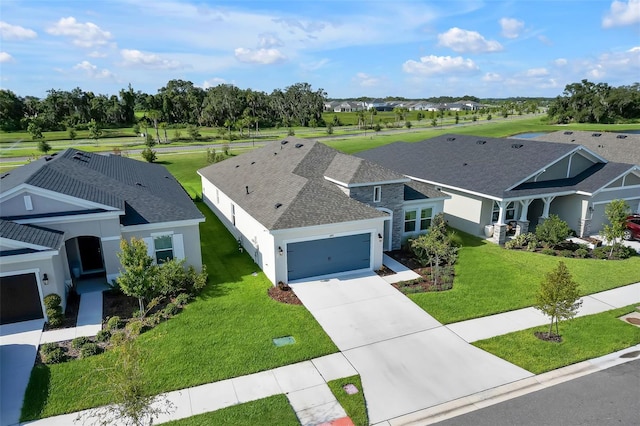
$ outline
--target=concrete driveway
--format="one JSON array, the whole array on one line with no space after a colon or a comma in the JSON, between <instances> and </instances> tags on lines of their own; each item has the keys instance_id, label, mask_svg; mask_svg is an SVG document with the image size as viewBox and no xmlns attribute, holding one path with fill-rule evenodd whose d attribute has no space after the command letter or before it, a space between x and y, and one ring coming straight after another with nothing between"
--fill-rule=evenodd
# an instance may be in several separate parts
<instances>
[{"instance_id":1,"label":"concrete driveway","mask_svg":"<svg viewBox=\"0 0 640 426\"><path fill-rule=\"evenodd\" d=\"M291 285L294 291L362 377L371 423L377 423L531 376L531 373L470 345L437 321L374 273L366 273L325 280L302 282Z\"/></svg>"},{"instance_id":2,"label":"concrete driveway","mask_svg":"<svg viewBox=\"0 0 640 426\"><path fill-rule=\"evenodd\" d=\"M43 320L34 320L0 326L0 426L6 426L18 423L25 392L35 360L44 322Z\"/></svg>"}]
</instances>

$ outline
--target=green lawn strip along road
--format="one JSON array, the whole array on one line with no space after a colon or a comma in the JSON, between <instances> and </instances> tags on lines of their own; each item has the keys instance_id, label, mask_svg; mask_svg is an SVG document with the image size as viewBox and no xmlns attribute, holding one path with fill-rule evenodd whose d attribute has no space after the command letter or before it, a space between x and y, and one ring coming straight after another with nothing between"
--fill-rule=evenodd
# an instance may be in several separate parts
<instances>
[{"instance_id":1,"label":"green lawn strip along road","mask_svg":"<svg viewBox=\"0 0 640 426\"><path fill-rule=\"evenodd\" d=\"M618 351L640 343L640 328L619 319L619 317L636 310L636 305L631 305L622 308L560 322L558 327L563 341L559 343L540 340L533 333L537 331L548 332L549 325L542 326L515 332L475 342L474 345L533 373L538 374Z\"/></svg>"},{"instance_id":2,"label":"green lawn strip along road","mask_svg":"<svg viewBox=\"0 0 640 426\"><path fill-rule=\"evenodd\" d=\"M367 426L369 424L366 406L366 399L359 375L357 375L330 381L327 384L340 404L356 426ZM358 391L357 393L349 395L343 387L349 384L354 385Z\"/></svg>"}]
</instances>

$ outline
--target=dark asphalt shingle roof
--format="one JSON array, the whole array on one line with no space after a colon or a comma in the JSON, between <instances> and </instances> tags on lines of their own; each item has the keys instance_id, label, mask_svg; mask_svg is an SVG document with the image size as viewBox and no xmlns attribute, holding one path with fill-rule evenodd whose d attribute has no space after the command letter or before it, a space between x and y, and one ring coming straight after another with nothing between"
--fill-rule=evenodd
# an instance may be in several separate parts
<instances>
[{"instance_id":1,"label":"dark asphalt shingle roof","mask_svg":"<svg viewBox=\"0 0 640 426\"><path fill-rule=\"evenodd\" d=\"M52 230L31 225L18 224L13 222L0 219L0 237L19 242L46 247L50 249L59 249L62 245L64 241L64 233L60 231Z\"/></svg>"},{"instance_id":2,"label":"dark asphalt shingle roof","mask_svg":"<svg viewBox=\"0 0 640 426\"><path fill-rule=\"evenodd\" d=\"M128 225L199 219L203 217L181 185L163 166L134 160L124 157L112 155L105 156L69 148L52 157L46 157L11 171L2 180L2 190L5 191L21 184L26 184L105 205L124 211L125 215L121 219L122 225Z\"/></svg>"},{"instance_id":3,"label":"dark asphalt shingle roof","mask_svg":"<svg viewBox=\"0 0 640 426\"><path fill-rule=\"evenodd\" d=\"M398 173L355 157L340 153L334 149L315 141L288 138L284 141L270 143L262 147L199 170L200 174L214 185L265 227L272 230L294 228L383 217L385 213L350 198L337 186L325 178L329 178L347 184L374 183L395 180L409 180Z\"/></svg>"},{"instance_id":4,"label":"dark asphalt shingle roof","mask_svg":"<svg viewBox=\"0 0 640 426\"><path fill-rule=\"evenodd\" d=\"M537 171L571 152L578 146L558 143L542 143L538 141L480 137L468 135L444 135L414 143L398 142L361 152L355 155L409 176L492 196L502 197L505 190L522 181ZM514 144L521 147L512 148Z\"/></svg>"},{"instance_id":5,"label":"dark asphalt shingle roof","mask_svg":"<svg viewBox=\"0 0 640 426\"><path fill-rule=\"evenodd\" d=\"M536 140L570 144L578 144L584 146L593 152L610 161L614 162L635 164L640 166L640 135L638 134L586 131L563 130L535 137Z\"/></svg>"},{"instance_id":6,"label":"dark asphalt shingle roof","mask_svg":"<svg viewBox=\"0 0 640 426\"><path fill-rule=\"evenodd\" d=\"M449 198L449 196L440 191L436 190L433 185L418 181L411 181L405 184L404 189L404 201L423 200L433 198Z\"/></svg>"}]
</instances>

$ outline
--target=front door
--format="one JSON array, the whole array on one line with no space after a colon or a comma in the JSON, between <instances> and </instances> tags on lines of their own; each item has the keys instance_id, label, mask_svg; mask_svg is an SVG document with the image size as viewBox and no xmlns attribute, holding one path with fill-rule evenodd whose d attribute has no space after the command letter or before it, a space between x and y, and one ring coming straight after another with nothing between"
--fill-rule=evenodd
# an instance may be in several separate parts
<instances>
[{"instance_id":1,"label":"front door","mask_svg":"<svg viewBox=\"0 0 640 426\"><path fill-rule=\"evenodd\" d=\"M81 261L82 273L84 274L96 272L100 272L104 270L104 265L102 256L100 239L96 237L86 236L78 237L78 247Z\"/></svg>"}]
</instances>

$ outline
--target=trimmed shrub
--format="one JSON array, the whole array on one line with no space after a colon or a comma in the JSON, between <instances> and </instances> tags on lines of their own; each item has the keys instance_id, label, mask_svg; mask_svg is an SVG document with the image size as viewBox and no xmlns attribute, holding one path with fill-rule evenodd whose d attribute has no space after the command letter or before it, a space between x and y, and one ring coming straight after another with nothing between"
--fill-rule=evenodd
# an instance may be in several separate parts
<instances>
[{"instance_id":1,"label":"trimmed shrub","mask_svg":"<svg viewBox=\"0 0 640 426\"><path fill-rule=\"evenodd\" d=\"M137 336L142 333L145 327L145 323L141 320L132 320L125 326L125 330L129 333L130 336Z\"/></svg>"},{"instance_id":2,"label":"trimmed shrub","mask_svg":"<svg viewBox=\"0 0 640 426\"><path fill-rule=\"evenodd\" d=\"M61 299L59 295L54 293L48 295L44 297L44 304L47 309L55 309L55 308L60 306L61 304Z\"/></svg>"},{"instance_id":3,"label":"trimmed shrub","mask_svg":"<svg viewBox=\"0 0 640 426\"><path fill-rule=\"evenodd\" d=\"M59 348L59 346L57 343L51 342L50 343L46 343L41 345L40 347L40 351L44 354L48 354L50 353L57 348Z\"/></svg>"},{"instance_id":4,"label":"trimmed shrub","mask_svg":"<svg viewBox=\"0 0 640 426\"><path fill-rule=\"evenodd\" d=\"M101 353L101 348L95 343L90 342L85 344L80 348L80 358L86 358Z\"/></svg>"},{"instance_id":5,"label":"trimmed shrub","mask_svg":"<svg viewBox=\"0 0 640 426\"><path fill-rule=\"evenodd\" d=\"M587 258L589 254L589 250L581 247L582 248L577 249L574 253L577 258Z\"/></svg>"},{"instance_id":6,"label":"trimmed shrub","mask_svg":"<svg viewBox=\"0 0 640 426\"><path fill-rule=\"evenodd\" d=\"M570 250L561 250L560 253L561 256L565 257L570 258L574 257L574 252Z\"/></svg>"},{"instance_id":7,"label":"trimmed shrub","mask_svg":"<svg viewBox=\"0 0 640 426\"><path fill-rule=\"evenodd\" d=\"M82 336L76 338L72 340L71 344L73 348L78 349L89 343L91 343L91 340L87 337Z\"/></svg>"},{"instance_id":8,"label":"trimmed shrub","mask_svg":"<svg viewBox=\"0 0 640 426\"><path fill-rule=\"evenodd\" d=\"M634 249L623 245L624 244L617 243L613 245L613 251L610 258L609 255L612 250L612 246L603 246L593 249L593 256L598 259L626 259L637 254Z\"/></svg>"},{"instance_id":9,"label":"trimmed shrub","mask_svg":"<svg viewBox=\"0 0 640 426\"><path fill-rule=\"evenodd\" d=\"M568 224L556 215L551 215L549 217L536 227L535 234L539 240L547 245L554 246L558 244L569 236L570 230Z\"/></svg>"},{"instance_id":10,"label":"trimmed shrub","mask_svg":"<svg viewBox=\"0 0 640 426\"><path fill-rule=\"evenodd\" d=\"M555 256L556 254L555 250L554 250L550 248L545 248L541 250L541 253L547 255Z\"/></svg>"},{"instance_id":11,"label":"trimmed shrub","mask_svg":"<svg viewBox=\"0 0 640 426\"><path fill-rule=\"evenodd\" d=\"M190 297L189 295L185 293L181 293L175 298L174 302L177 306L182 307L189 303Z\"/></svg>"},{"instance_id":12,"label":"trimmed shrub","mask_svg":"<svg viewBox=\"0 0 640 426\"><path fill-rule=\"evenodd\" d=\"M41 346L41 358L43 363L48 364L55 364L65 362L67 358L66 354L64 349L55 343L48 343Z\"/></svg>"},{"instance_id":13,"label":"trimmed shrub","mask_svg":"<svg viewBox=\"0 0 640 426\"><path fill-rule=\"evenodd\" d=\"M96 335L96 341L101 342L106 342L110 339L111 335L111 332L108 330L104 329L99 331L98 332Z\"/></svg>"},{"instance_id":14,"label":"trimmed shrub","mask_svg":"<svg viewBox=\"0 0 640 426\"><path fill-rule=\"evenodd\" d=\"M59 327L62 325L64 317L63 318L61 307L57 306L56 308L47 308L46 311L49 326L53 328Z\"/></svg>"},{"instance_id":15,"label":"trimmed shrub","mask_svg":"<svg viewBox=\"0 0 640 426\"><path fill-rule=\"evenodd\" d=\"M113 316L107 321L106 328L109 331L113 331L121 328L124 326L124 322L121 320L119 316Z\"/></svg>"},{"instance_id":16,"label":"trimmed shrub","mask_svg":"<svg viewBox=\"0 0 640 426\"><path fill-rule=\"evenodd\" d=\"M178 313L179 312L179 308L175 304L170 302L165 307L163 311L165 317L170 317Z\"/></svg>"}]
</instances>

